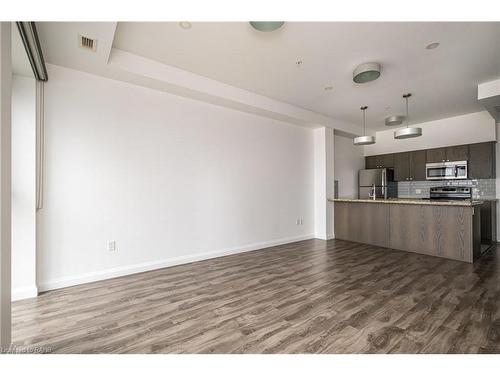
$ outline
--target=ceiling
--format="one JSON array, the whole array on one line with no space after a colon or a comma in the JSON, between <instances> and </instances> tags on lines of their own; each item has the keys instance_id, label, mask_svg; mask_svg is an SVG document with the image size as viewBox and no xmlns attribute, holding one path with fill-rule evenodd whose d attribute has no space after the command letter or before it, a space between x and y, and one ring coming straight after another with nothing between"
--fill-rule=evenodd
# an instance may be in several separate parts
<instances>
[{"instance_id":1,"label":"ceiling","mask_svg":"<svg viewBox=\"0 0 500 375\"><path fill-rule=\"evenodd\" d=\"M244 22L212 22L192 23L189 29L181 28L177 22L119 22L114 35L113 47L275 99L345 121L360 124L362 116L359 107L367 104L367 127L375 130L384 129L383 120L387 115L404 113L403 92L413 92L409 110L412 122L421 122L483 110L477 99L477 84L500 77L500 23L350 23L288 22L279 30L269 33L258 32ZM352 81L352 72L357 64L374 60L382 65L382 74L378 80L360 86ZM439 48L429 50L424 47L433 42L440 42ZM325 86L333 86L333 90L325 90Z\"/></svg>"}]
</instances>

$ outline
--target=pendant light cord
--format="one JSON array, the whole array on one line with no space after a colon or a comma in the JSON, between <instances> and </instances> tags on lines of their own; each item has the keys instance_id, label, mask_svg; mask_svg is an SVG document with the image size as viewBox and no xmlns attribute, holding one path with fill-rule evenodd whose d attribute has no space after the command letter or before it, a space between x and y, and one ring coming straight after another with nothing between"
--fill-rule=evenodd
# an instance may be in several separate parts
<instances>
[{"instance_id":1,"label":"pendant light cord","mask_svg":"<svg viewBox=\"0 0 500 375\"><path fill-rule=\"evenodd\" d=\"M366 136L366 109L369 107L365 106L363 106L359 108L363 111L363 121L364 131L363 135Z\"/></svg>"},{"instance_id":2,"label":"pendant light cord","mask_svg":"<svg viewBox=\"0 0 500 375\"><path fill-rule=\"evenodd\" d=\"M364 136L366 136L366 110L363 110L363 115L364 131Z\"/></svg>"},{"instance_id":3,"label":"pendant light cord","mask_svg":"<svg viewBox=\"0 0 500 375\"><path fill-rule=\"evenodd\" d=\"M406 98L406 115L407 129L409 126L409 116L408 101L408 95Z\"/></svg>"},{"instance_id":4,"label":"pendant light cord","mask_svg":"<svg viewBox=\"0 0 500 375\"><path fill-rule=\"evenodd\" d=\"M408 93L403 95L403 99L404 97L406 101L406 118L407 128L409 128L409 105L408 101L410 96L413 95L410 93Z\"/></svg>"}]
</instances>

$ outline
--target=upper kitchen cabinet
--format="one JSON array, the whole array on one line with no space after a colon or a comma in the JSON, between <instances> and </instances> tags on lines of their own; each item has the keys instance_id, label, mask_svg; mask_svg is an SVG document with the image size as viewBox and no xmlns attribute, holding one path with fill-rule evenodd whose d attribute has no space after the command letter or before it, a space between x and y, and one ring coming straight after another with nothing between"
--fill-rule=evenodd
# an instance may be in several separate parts
<instances>
[{"instance_id":1,"label":"upper kitchen cabinet","mask_svg":"<svg viewBox=\"0 0 500 375\"><path fill-rule=\"evenodd\" d=\"M446 148L436 148L434 149L430 149L426 150L426 159L428 163L433 163L442 162L446 161Z\"/></svg>"},{"instance_id":2,"label":"upper kitchen cabinet","mask_svg":"<svg viewBox=\"0 0 500 375\"><path fill-rule=\"evenodd\" d=\"M406 152L394 154L394 181L414 181L425 180L426 150L420 150L418 151Z\"/></svg>"},{"instance_id":3,"label":"upper kitchen cabinet","mask_svg":"<svg viewBox=\"0 0 500 375\"><path fill-rule=\"evenodd\" d=\"M457 161L463 161L468 160L468 145L462 145L458 146L445 147L441 148L429 149L426 152L426 158L428 163L444 162Z\"/></svg>"},{"instance_id":4,"label":"upper kitchen cabinet","mask_svg":"<svg viewBox=\"0 0 500 375\"><path fill-rule=\"evenodd\" d=\"M410 178L410 152L404 152L402 153L398 153L394 154L394 181L408 181Z\"/></svg>"},{"instance_id":5,"label":"upper kitchen cabinet","mask_svg":"<svg viewBox=\"0 0 500 375\"><path fill-rule=\"evenodd\" d=\"M377 155L371 156L366 157L365 162L365 168L367 169L384 168L390 168L394 167L394 155L392 154L385 154L381 155Z\"/></svg>"},{"instance_id":6,"label":"upper kitchen cabinet","mask_svg":"<svg viewBox=\"0 0 500 375\"><path fill-rule=\"evenodd\" d=\"M495 157L495 142L487 142L483 143L471 144L469 146L469 155L468 174L469 178L478 179L488 179L496 177L495 168L496 170Z\"/></svg>"},{"instance_id":7,"label":"upper kitchen cabinet","mask_svg":"<svg viewBox=\"0 0 500 375\"><path fill-rule=\"evenodd\" d=\"M468 160L469 152L469 146L467 145L462 145L458 146L446 147L446 161L464 161Z\"/></svg>"},{"instance_id":8,"label":"upper kitchen cabinet","mask_svg":"<svg viewBox=\"0 0 500 375\"><path fill-rule=\"evenodd\" d=\"M373 169L377 168L379 155L378 157L378 155L374 156L367 156L365 159L365 168L368 169Z\"/></svg>"},{"instance_id":9,"label":"upper kitchen cabinet","mask_svg":"<svg viewBox=\"0 0 500 375\"><path fill-rule=\"evenodd\" d=\"M426 150L420 150L418 151L414 151L410 153L410 179L416 181L421 181L426 180Z\"/></svg>"}]
</instances>

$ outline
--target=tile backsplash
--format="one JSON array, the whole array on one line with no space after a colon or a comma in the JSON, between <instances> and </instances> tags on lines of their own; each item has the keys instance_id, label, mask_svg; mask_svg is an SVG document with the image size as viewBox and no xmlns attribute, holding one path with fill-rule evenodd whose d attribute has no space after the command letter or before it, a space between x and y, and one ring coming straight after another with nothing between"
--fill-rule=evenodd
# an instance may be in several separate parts
<instances>
[{"instance_id":1,"label":"tile backsplash","mask_svg":"<svg viewBox=\"0 0 500 375\"><path fill-rule=\"evenodd\" d=\"M472 192L474 199L496 199L496 179L478 179L476 180L464 180L442 181L419 181L399 182L397 183L398 197L403 198L428 198L430 194L430 187L449 186L469 186L473 188Z\"/></svg>"}]
</instances>

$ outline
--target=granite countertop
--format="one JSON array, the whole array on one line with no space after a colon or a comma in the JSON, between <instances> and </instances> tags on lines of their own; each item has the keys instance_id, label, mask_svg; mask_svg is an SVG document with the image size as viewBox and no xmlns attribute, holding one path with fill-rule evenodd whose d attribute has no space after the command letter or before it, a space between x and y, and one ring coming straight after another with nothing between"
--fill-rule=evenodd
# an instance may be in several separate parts
<instances>
[{"instance_id":1,"label":"granite countertop","mask_svg":"<svg viewBox=\"0 0 500 375\"><path fill-rule=\"evenodd\" d=\"M437 200L423 199L401 198L379 199L374 200L372 199L341 198L329 198L328 200L331 202L341 202L364 203L372 203L395 204L427 205L452 206L459 206L470 207L480 205L485 201L477 200Z\"/></svg>"}]
</instances>

